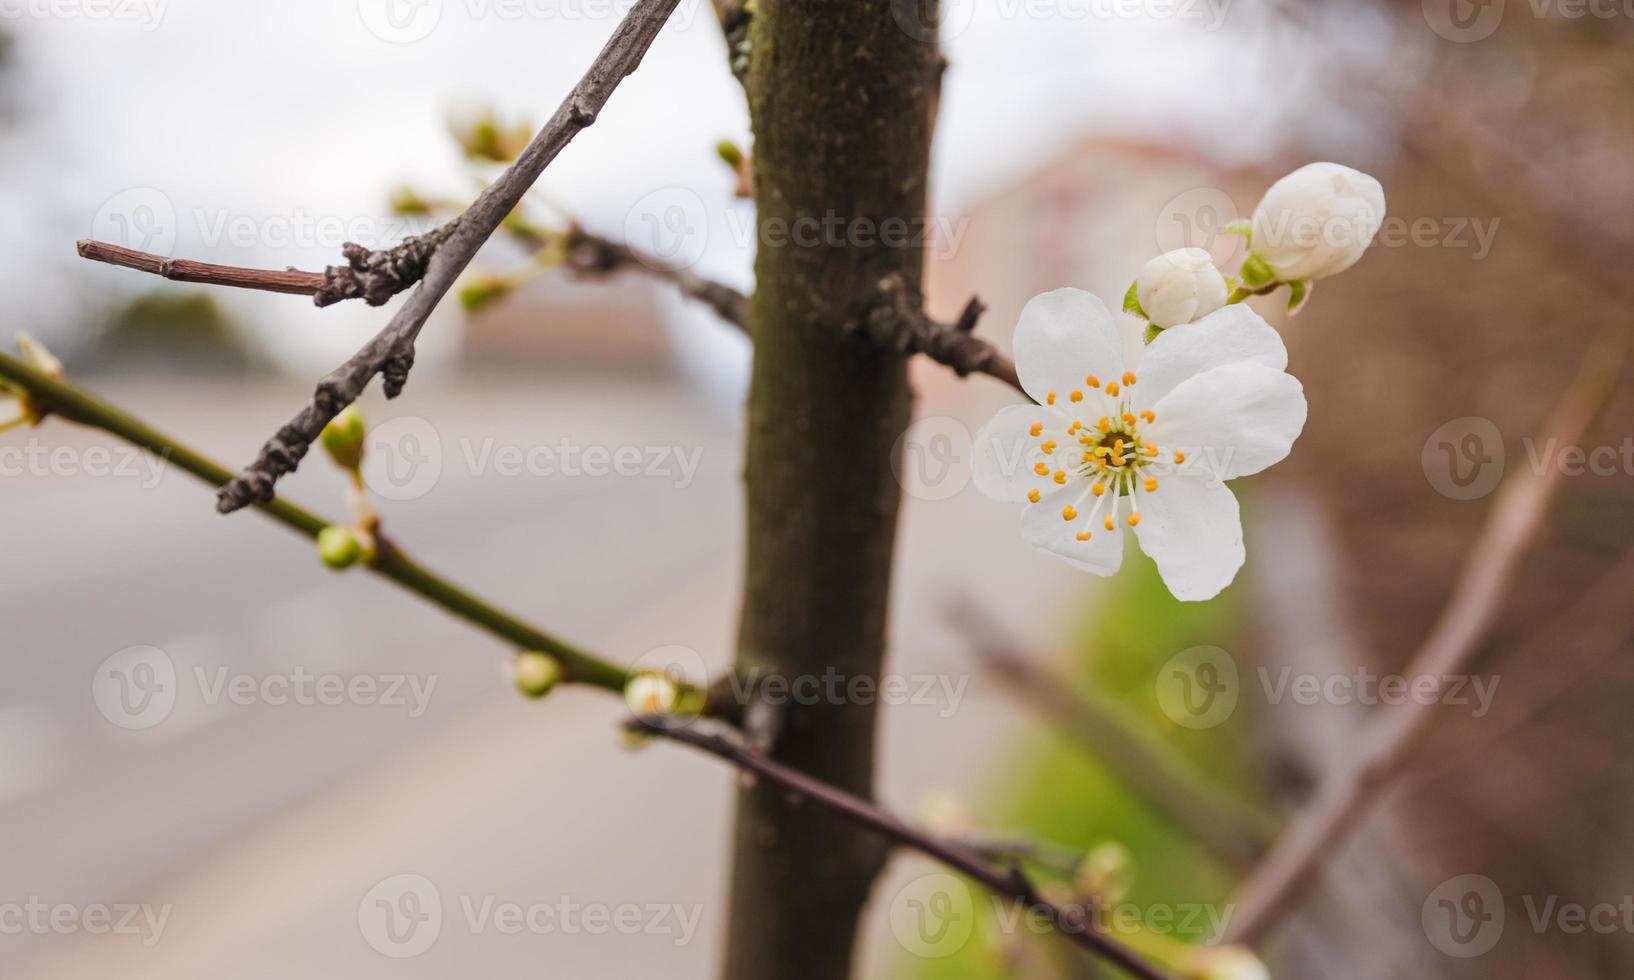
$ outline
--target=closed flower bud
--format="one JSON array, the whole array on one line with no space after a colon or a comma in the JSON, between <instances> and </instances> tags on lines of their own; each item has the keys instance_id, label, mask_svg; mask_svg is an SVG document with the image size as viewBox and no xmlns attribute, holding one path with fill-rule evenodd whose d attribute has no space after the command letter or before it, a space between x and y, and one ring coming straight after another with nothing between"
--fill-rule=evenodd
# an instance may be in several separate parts
<instances>
[{"instance_id":1,"label":"closed flower bud","mask_svg":"<svg viewBox=\"0 0 1634 980\"><path fill-rule=\"evenodd\" d=\"M562 681L563 673L560 663L546 654L530 651L518 654L513 664L513 680L518 691L529 698L541 699Z\"/></svg>"},{"instance_id":2,"label":"closed flower bud","mask_svg":"<svg viewBox=\"0 0 1634 980\"><path fill-rule=\"evenodd\" d=\"M1252 219L1251 249L1285 282L1321 278L1342 272L1356 264L1381 227L1385 212L1385 199L1381 184L1375 178L1352 168L1325 162L1308 164L1275 182L1258 205Z\"/></svg>"},{"instance_id":3,"label":"closed flower bud","mask_svg":"<svg viewBox=\"0 0 1634 980\"><path fill-rule=\"evenodd\" d=\"M1080 896L1097 898L1107 904L1117 904L1125 899L1133 883L1134 867L1133 857L1127 847L1118 842L1106 842L1091 850L1079 864L1074 875L1074 886Z\"/></svg>"},{"instance_id":4,"label":"closed flower bud","mask_svg":"<svg viewBox=\"0 0 1634 980\"><path fill-rule=\"evenodd\" d=\"M1270 980L1269 970L1254 952L1242 946L1222 946L1218 947L1199 947L1189 951L1182 976L1196 980Z\"/></svg>"},{"instance_id":5,"label":"closed flower bud","mask_svg":"<svg viewBox=\"0 0 1634 980\"><path fill-rule=\"evenodd\" d=\"M679 693L675 683L668 678L658 674L641 674L627 681L625 692L626 701L631 711L638 716L671 714L675 711L679 701Z\"/></svg>"},{"instance_id":6,"label":"closed flower bud","mask_svg":"<svg viewBox=\"0 0 1634 980\"><path fill-rule=\"evenodd\" d=\"M343 570L355 565L363 553L363 547L357 536L351 528L340 526L329 526L320 531L317 540L320 559L332 569Z\"/></svg>"},{"instance_id":7,"label":"closed flower bud","mask_svg":"<svg viewBox=\"0 0 1634 980\"><path fill-rule=\"evenodd\" d=\"M366 426L360 410L354 405L350 405L326 426L321 433L321 441L324 448L336 464L347 471L358 471L363 458L366 436Z\"/></svg>"},{"instance_id":8,"label":"closed flower bud","mask_svg":"<svg viewBox=\"0 0 1634 980\"><path fill-rule=\"evenodd\" d=\"M1149 261L1143 268L1136 282L1136 290L1140 307L1153 325L1165 328L1194 321L1223 307L1228 297L1228 287L1224 277L1214 265L1210 253L1200 248L1184 248L1165 253Z\"/></svg>"}]
</instances>

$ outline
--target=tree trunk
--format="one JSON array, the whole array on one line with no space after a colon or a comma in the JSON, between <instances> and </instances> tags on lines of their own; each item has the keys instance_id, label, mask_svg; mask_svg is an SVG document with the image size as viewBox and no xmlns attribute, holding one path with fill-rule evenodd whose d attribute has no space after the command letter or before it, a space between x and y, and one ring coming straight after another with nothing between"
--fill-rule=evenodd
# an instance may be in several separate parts
<instances>
[{"instance_id":1,"label":"tree trunk","mask_svg":"<svg viewBox=\"0 0 1634 980\"><path fill-rule=\"evenodd\" d=\"M759 0L751 28L751 66L748 76L760 234L746 469L748 534L747 575L737 666L748 678L878 678L883 660L891 564L900 491L892 469L893 446L907 424L910 402L904 357L846 333L884 276L898 273L917 293L923 264L927 169L940 66L936 45L904 30L889 0ZM739 793L726 970L727 980L842 980L850 975L857 919L886 854L879 841L765 787L749 787ZM871 794L876 714L871 696L828 698L853 687L823 683L816 704L760 690L748 711L750 730L777 760L863 796Z\"/></svg>"}]
</instances>

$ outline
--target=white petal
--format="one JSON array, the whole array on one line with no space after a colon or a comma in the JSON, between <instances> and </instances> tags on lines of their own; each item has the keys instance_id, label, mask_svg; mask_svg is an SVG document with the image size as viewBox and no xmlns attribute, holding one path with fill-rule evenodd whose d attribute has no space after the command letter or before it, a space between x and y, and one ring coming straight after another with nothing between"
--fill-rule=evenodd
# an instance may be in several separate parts
<instances>
[{"instance_id":1,"label":"white petal","mask_svg":"<svg viewBox=\"0 0 1634 980\"><path fill-rule=\"evenodd\" d=\"M1187 469L1212 475L1218 480L1229 480L1259 472L1286 457L1306 422L1307 405L1300 382L1289 374L1254 363L1237 363L1207 371L1180 384L1153 407L1156 420L1142 435L1158 446L1165 457L1177 450L1185 452Z\"/></svg>"},{"instance_id":2,"label":"white petal","mask_svg":"<svg viewBox=\"0 0 1634 980\"><path fill-rule=\"evenodd\" d=\"M1192 324L1173 327L1162 332L1148 347L1138 370L1138 383L1129 392L1139 407L1150 408L1183 381L1207 370L1245 361L1281 371L1287 366L1287 351L1279 333L1245 304L1234 304L1211 313Z\"/></svg>"},{"instance_id":3,"label":"white petal","mask_svg":"<svg viewBox=\"0 0 1634 980\"><path fill-rule=\"evenodd\" d=\"M1088 520L1092 497L1076 505L1081 514L1073 521L1065 520L1062 515L1065 507L1074 504L1087 488L1082 481L1074 481L1065 488L1027 507L1022 516L1023 537L1029 545L1061 557L1077 568L1104 576L1112 575L1120 568L1123 554L1122 528L1107 532L1097 516L1093 523ZM1087 530L1092 532L1089 541L1078 541L1075 534Z\"/></svg>"},{"instance_id":4,"label":"white petal","mask_svg":"<svg viewBox=\"0 0 1634 980\"><path fill-rule=\"evenodd\" d=\"M1051 430L1064 430L1067 424L1058 413L1038 405L1012 405L1002 409L975 435L974 442L973 479L979 492L992 499L1007 501L1025 501L1029 489L1058 489L1048 480L1037 475L1033 468L1041 461L1054 467L1054 457L1047 457L1040 448L1040 439L1031 435L1031 428L1036 424Z\"/></svg>"},{"instance_id":5,"label":"white petal","mask_svg":"<svg viewBox=\"0 0 1634 980\"><path fill-rule=\"evenodd\" d=\"M1188 602L1211 599L1231 583L1245 560L1241 520L1237 500L1228 487L1207 478L1173 476L1162 481L1158 491L1139 494L1141 520L1134 530L1142 549L1154 560L1163 580L1175 598Z\"/></svg>"},{"instance_id":6,"label":"white petal","mask_svg":"<svg viewBox=\"0 0 1634 980\"><path fill-rule=\"evenodd\" d=\"M1053 391L1064 399L1071 390L1085 388L1085 378L1092 375L1105 382L1120 377L1124 369L1121 340L1114 319L1099 297L1082 290L1066 288L1037 295L1026 305L1020 317L1013 344L1017 370L1024 391L1042 404Z\"/></svg>"}]
</instances>

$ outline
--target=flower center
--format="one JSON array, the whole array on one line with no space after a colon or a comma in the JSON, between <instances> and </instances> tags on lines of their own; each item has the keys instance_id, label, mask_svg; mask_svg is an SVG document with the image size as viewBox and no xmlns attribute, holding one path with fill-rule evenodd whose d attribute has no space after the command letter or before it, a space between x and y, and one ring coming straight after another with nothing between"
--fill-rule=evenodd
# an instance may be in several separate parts
<instances>
[{"instance_id":1,"label":"flower center","mask_svg":"<svg viewBox=\"0 0 1634 980\"><path fill-rule=\"evenodd\" d=\"M1074 415L1061 426L1034 425L1030 434L1040 441L1039 449L1057 468L1041 462L1034 468L1037 475L1046 479L1045 491L1075 478L1089 484L1076 500L1063 508L1062 519L1070 524L1083 519L1086 526L1075 534L1078 541L1090 541L1097 519L1106 532L1117 529L1122 500L1129 499L1128 526L1139 524L1138 496L1158 491L1158 480L1141 472L1159 459L1159 447L1140 437L1140 426L1156 421L1150 409L1136 414L1124 390L1136 384L1138 378L1131 372L1103 386L1095 376L1086 377L1086 390L1076 389L1068 393L1063 406ZM1091 424L1076 416L1078 409L1102 410L1107 413ZM1048 393L1046 404L1058 407L1057 392ZM1035 504L1043 494L1039 488L1027 494ZM1095 498L1087 513L1080 511L1089 497ZM1183 454L1175 453L1175 463L1183 462Z\"/></svg>"}]
</instances>

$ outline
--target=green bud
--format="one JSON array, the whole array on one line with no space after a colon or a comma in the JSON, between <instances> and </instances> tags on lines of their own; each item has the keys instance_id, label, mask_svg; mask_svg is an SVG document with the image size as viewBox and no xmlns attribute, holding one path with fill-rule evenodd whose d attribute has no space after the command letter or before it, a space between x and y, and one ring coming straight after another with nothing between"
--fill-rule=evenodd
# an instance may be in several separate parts
<instances>
[{"instance_id":1,"label":"green bud","mask_svg":"<svg viewBox=\"0 0 1634 980\"><path fill-rule=\"evenodd\" d=\"M502 299L512 291L514 284L508 278L496 277L478 281L464 287L460 292L459 297L463 308L468 312L476 312Z\"/></svg>"},{"instance_id":2,"label":"green bud","mask_svg":"<svg viewBox=\"0 0 1634 980\"><path fill-rule=\"evenodd\" d=\"M1106 842L1091 850L1080 863L1074 874L1074 887L1082 897L1096 897L1109 904L1119 903L1126 897L1133 883L1134 871L1134 859L1128 848L1118 842Z\"/></svg>"},{"instance_id":3,"label":"green bud","mask_svg":"<svg viewBox=\"0 0 1634 980\"><path fill-rule=\"evenodd\" d=\"M354 405L350 405L326 425L321 434L321 443L334 462L343 469L352 472L359 470L364 454L367 429L360 410Z\"/></svg>"},{"instance_id":4,"label":"green bud","mask_svg":"<svg viewBox=\"0 0 1634 980\"><path fill-rule=\"evenodd\" d=\"M1303 306L1309 297L1313 284L1311 280L1297 280L1288 284L1290 289L1290 294L1288 302L1289 313L1297 313Z\"/></svg>"},{"instance_id":5,"label":"green bud","mask_svg":"<svg viewBox=\"0 0 1634 980\"><path fill-rule=\"evenodd\" d=\"M342 526L327 526L318 534L317 542L320 559L329 567L336 570L344 570L356 564L363 554L362 545L351 528Z\"/></svg>"},{"instance_id":6,"label":"green bud","mask_svg":"<svg viewBox=\"0 0 1634 980\"><path fill-rule=\"evenodd\" d=\"M517 654L513 666L513 680L518 691L527 697L534 699L542 698L563 680L563 671L559 661L543 653L530 651Z\"/></svg>"},{"instance_id":7,"label":"green bud","mask_svg":"<svg viewBox=\"0 0 1634 980\"><path fill-rule=\"evenodd\" d=\"M722 140L717 144L716 151L720 159L735 169L741 166L744 161L744 154L740 147L734 142L730 140Z\"/></svg>"},{"instance_id":8,"label":"green bud","mask_svg":"<svg viewBox=\"0 0 1634 980\"><path fill-rule=\"evenodd\" d=\"M1275 281L1277 275L1265 260L1256 254L1250 254L1245 259L1240 270L1243 286L1249 289L1259 289Z\"/></svg>"}]
</instances>

